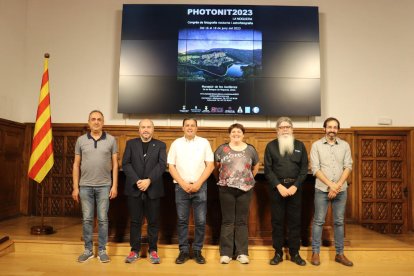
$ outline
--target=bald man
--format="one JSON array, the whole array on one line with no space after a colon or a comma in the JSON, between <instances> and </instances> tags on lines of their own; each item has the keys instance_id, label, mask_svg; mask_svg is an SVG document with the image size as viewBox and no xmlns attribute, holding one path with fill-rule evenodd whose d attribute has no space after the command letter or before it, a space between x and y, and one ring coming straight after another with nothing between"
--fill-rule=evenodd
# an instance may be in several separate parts
<instances>
[{"instance_id":1,"label":"bald man","mask_svg":"<svg viewBox=\"0 0 414 276\"><path fill-rule=\"evenodd\" d=\"M123 158L122 165L126 178L124 194L128 197L128 205L130 216L130 239L131 251L124 261L127 263L132 263L140 257L141 241L141 232L143 216L147 219L147 229L149 249L149 259L152 264L160 264L160 258L157 252L157 246L159 227L160 198L164 195L164 188L162 176L166 168L166 143L153 138L154 128L154 124L150 119L145 119L139 122L139 133L140 137L127 141L125 152Z\"/></svg>"}]
</instances>

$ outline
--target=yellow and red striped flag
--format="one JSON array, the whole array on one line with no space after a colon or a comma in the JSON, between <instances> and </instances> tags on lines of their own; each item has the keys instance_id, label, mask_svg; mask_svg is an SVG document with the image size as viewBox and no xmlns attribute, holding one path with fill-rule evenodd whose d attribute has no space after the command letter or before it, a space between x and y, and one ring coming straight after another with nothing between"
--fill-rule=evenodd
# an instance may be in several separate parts
<instances>
[{"instance_id":1,"label":"yellow and red striped flag","mask_svg":"<svg viewBox=\"0 0 414 276\"><path fill-rule=\"evenodd\" d=\"M53 166L54 162L51 120L50 99L48 65L49 54L45 54L44 68L37 112L35 127L33 136L31 156L30 157L28 176L32 179L39 183L41 183L47 174Z\"/></svg>"}]
</instances>

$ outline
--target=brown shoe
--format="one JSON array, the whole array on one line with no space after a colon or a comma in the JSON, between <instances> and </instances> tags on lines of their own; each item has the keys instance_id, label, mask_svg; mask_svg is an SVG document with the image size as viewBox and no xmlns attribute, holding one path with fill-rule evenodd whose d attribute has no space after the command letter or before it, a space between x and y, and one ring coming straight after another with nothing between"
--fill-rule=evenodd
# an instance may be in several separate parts
<instances>
[{"instance_id":1,"label":"brown shoe","mask_svg":"<svg viewBox=\"0 0 414 276\"><path fill-rule=\"evenodd\" d=\"M346 258L344 254L337 254L335 257L335 261L342 264L346 266L353 266L353 262L352 262L347 258Z\"/></svg>"},{"instance_id":2,"label":"brown shoe","mask_svg":"<svg viewBox=\"0 0 414 276\"><path fill-rule=\"evenodd\" d=\"M319 253L315 253L315 251L312 255L311 262L312 265L319 266L320 264L320 258Z\"/></svg>"}]
</instances>

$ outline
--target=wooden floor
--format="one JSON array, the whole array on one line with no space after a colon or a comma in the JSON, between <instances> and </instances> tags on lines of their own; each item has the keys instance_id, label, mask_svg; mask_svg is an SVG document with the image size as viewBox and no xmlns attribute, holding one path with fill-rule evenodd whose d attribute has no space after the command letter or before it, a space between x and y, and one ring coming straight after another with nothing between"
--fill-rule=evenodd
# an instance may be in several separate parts
<instances>
[{"instance_id":1,"label":"wooden floor","mask_svg":"<svg viewBox=\"0 0 414 276\"><path fill-rule=\"evenodd\" d=\"M147 274L156 275L210 275L218 273L222 276L257 275L271 275L275 274L292 275L343 275L414 275L414 234L400 235L382 235L356 225L347 225L347 239L351 245L346 247L346 254L354 263L354 267L346 267L334 262L335 251L333 247L323 247L321 254L321 265L317 267L310 265L311 247L301 247L301 256L307 259L308 264L304 267L300 267L291 262L286 260L278 266L271 266L267 263L273 255L273 249L268 246L250 246L249 250L251 263L246 266L234 261L227 265L218 264L219 255L217 246L205 246L203 253L208 261L206 265L198 265L192 259L182 265L177 265L173 262L178 252L177 245L159 245L159 253L163 262L159 265L152 265L145 257L132 264L125 264L124 259L130 249L127 243L109 243L107 249L111 259L110 263L102 264L95 258L83 264L76 262L76 258L83 250L83 243L80 239L81 233L81 226L80 219L46 218L45 223L53 226L57 233L46 236L36 236L30 235L30 227L40 223L39 217L21 217L0 222L0 235L8 235L13 242L13 248L0 257L0 275L111 275Z\"/></svg>"}]
</instances>

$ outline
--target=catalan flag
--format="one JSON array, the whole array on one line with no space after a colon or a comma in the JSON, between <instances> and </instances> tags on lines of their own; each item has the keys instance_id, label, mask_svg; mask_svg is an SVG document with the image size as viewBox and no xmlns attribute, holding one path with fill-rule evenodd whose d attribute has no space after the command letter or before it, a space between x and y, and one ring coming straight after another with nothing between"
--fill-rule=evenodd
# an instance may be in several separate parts
<instances>
[{"instance_id":1,"label":"catalan flag","mask_svg":"<svg viewBox=\"0 0 414 276\"><path fill-rule=\"evenodd\" d=\"M38 106L35 127L33 136L32 147L29 165L29 171L28 173L29 177L39 183L41 183L54 164L54 160L52 138L51 116L50 103L49 78L48 73L48 64L49 54L45 54L44 67Z\"/></svg>"}]
</instances>

